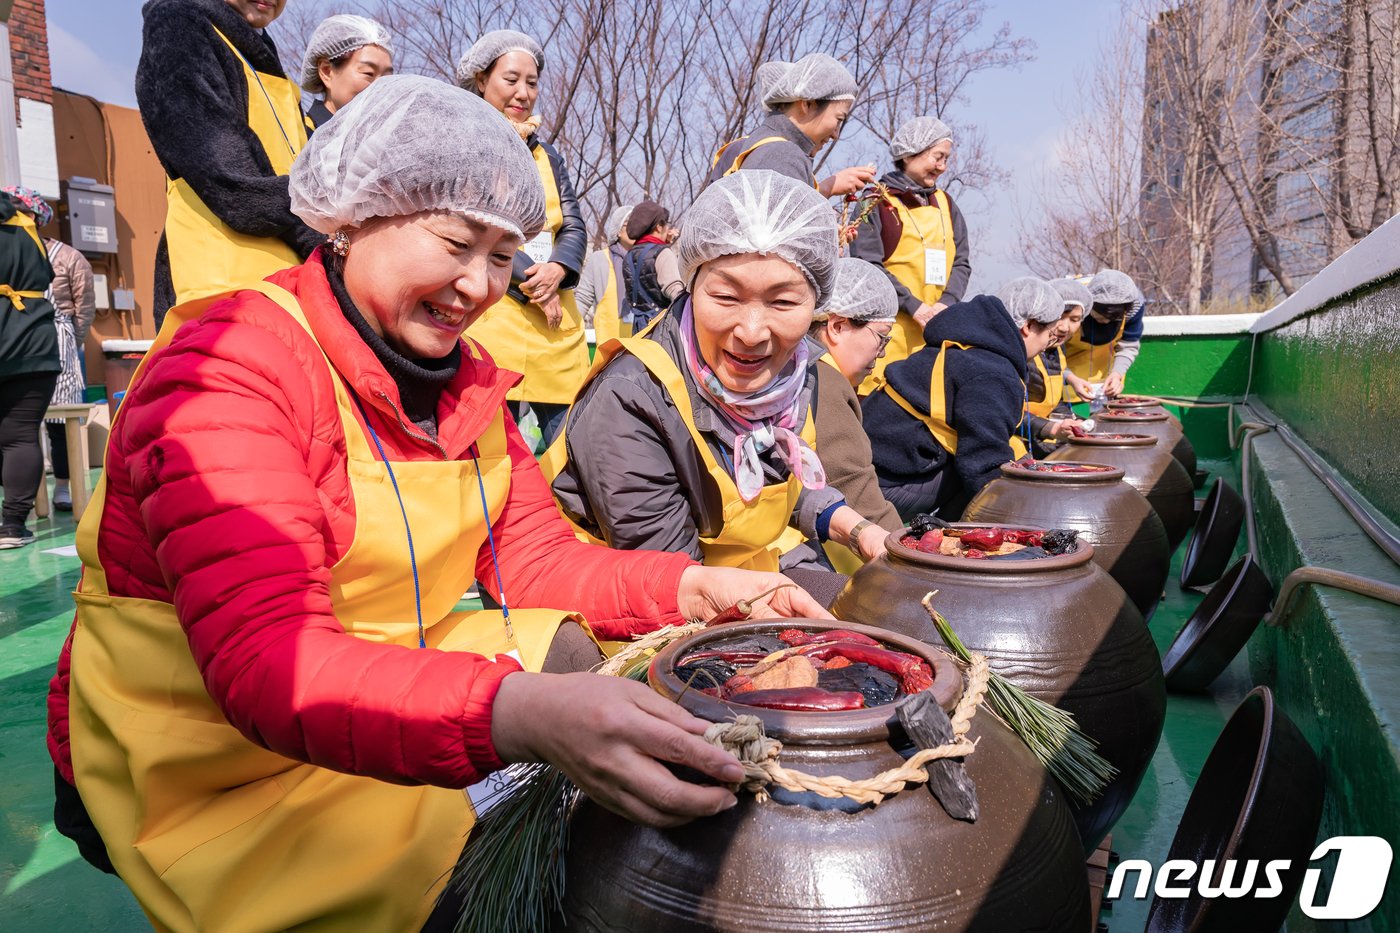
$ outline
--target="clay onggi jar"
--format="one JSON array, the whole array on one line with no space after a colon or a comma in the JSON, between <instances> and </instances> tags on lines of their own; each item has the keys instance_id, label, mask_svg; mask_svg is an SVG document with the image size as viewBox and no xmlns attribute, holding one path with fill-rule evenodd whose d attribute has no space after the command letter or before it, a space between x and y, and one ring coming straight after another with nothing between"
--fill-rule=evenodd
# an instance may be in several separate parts
<instances>
[{"instance_id":1,"label":"clay onggi jar","mask_svg":"<svg viewBox=\"0 0 1400 933\"><path fill-rule=\"evenodd\" d=\"M1197 459L1194 449L1179 423L1164 411L1129 409L1100 411L1094 416L1096 423L1095 433L1111 434L1126 433L1146 434L1158 437L1164 446L1182 465L1189 475L1194 475L1197 467Z\"/></svg>"},{"instance_id":2,"label":"clay onggi jar","mask_svg":"<svg viewBox=\"0 0 1400 933\"><path fill-rule=\"evenodd\" d=\"M907 530L890 534L887 554L859 569L830 609L839 618L884 628L937 645L942 641L920 600L935 589L934 605L971 650L984 652L994 670L1035 696L1073 713L1082 730L1099 743L1098 752L1117 768L1118 774L1096 801L1086 807L1071 802L1086 854L1095 848L1129 804L1150 763L1162 731L1166 700L1160 657L1142 617L1117 584L1092 559L1093 547L1081 541L1070 554L1033 560L976 560L919 552L898 543Z\"/></svg>"},{"instance_id":3,"label":"clay onggi jar","mask_svg":"<svg viewBox=\"0 0 1400 933\"><path fill-rule=\"evenodd\" d=\"M1148 500L1165 526L1172 550L1186 537L1194 523L1194 486L1190 474L1162 445L1157 437L1144 434L1119 435L1096 435L1069 438L1044 459L1051 462L1074 461L1102 463L1123 469L1123 480L1135 488Z\"/></svg>"},{"instance_id":4,"label":"clay onggi jar","mask_svg":"<svg viewBox=\"0 0 1400 933\"><path fill-rule=\"evenodd\" d=\"M1133 410L1140 410L1166 414L1169 420L1181 427L1181 421L1159 402L1152 398L1137 396L1119 396L1121 397L1106 399L1106 405L1110 411Z\"/></svg>"},{"instance_id":5,"label":"clay onggi jar","mask_svg":"<svg viewBox=\"0 0 1400 933\"><path fill-rule=\"evenodd\" d=\"M584 799L571 823L563 924L570 931L791 931L927 931L1083 930L1089 926L1088 889L1081 848L1063 793L1019 740L984 708L973 717L969 736L979 744L963 761L976 789L980 813L975 824L952 819L924 785L912 785L875 807L774 788L766 803L743 791L734 809L674 829L658 830L634 824ZM653 689L704 719L724 722L737 712L759 716L768 734L783 741L783 766L814 774L864 779L904 763L899 748L909 745L893 706L820 713L759 709L723 702L684 685L671 669L676 659L701 645L740 634L773 633L795 625L810 629L839 627L830 621L771 620L733 624L696 633L658 653L648 674ZM911 637L860 627L895 649L918 655L935 666L934 694L950 713L964 689L960 672L943 654Z\"/></svg>"},{"instance_id":6,"label":"clay onggi jar","mask_svg":"<svg viewBox=\"0 0 1400 933\"><path fill-rule=\"evenodd\" d=\"M1110 466L1099 472L1063 473L1030 470L1014 463L1001 466L1001 476L988 483L968 505L962 519L973 523L1075 529L1093 546L1093 560L1116 580L1145 618L1150 618L1158 604L1170 570L1171 548L1165 528L1151 504L1133 487L1123 482L1124 470ZM1107 465L1086 462L1087 467Z\"/></svg>"}]
</instances>

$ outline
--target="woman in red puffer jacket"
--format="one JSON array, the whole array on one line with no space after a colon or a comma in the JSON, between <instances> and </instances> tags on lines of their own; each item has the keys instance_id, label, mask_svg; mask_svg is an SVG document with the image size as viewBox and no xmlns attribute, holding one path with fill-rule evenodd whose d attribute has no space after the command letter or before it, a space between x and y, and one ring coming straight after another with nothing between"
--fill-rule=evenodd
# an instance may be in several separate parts
<instances>
[{"instance_id":1,"label":"woman in red puffer jacket","mask_svg":"<svg viewBox=\"0 0 1400 933\"><path fill-rule=\"evenodd\" d=\"M698 737L706 725L637 683L571 671L600 658L590 640L623 638L689 617L704 617L782 578L697 565L679 554L614 552L575 540L503 404L518 375L500 370L462 332L505 291L514 250L544 224L544 195L529 154L506 122L472 94L425 78L380 79L314 138L291 172L292 202L305 221L333 236L334 248L247 290L175 308L133 383L113 428L102 486L78 533L84 567L75 625L50 690L50 743L58 773L61 824L124 878L158 929L279 930L314 921L320 929L417 929L455 920L449 899L433 906L475 817L465 789L509 761L551 761L600 803L644 823L671 825L733 805L728 789L680 781L661 762L680 762L726 784L740 779L739 763ZM786 588L762 608L781 615L822 614L806 594ZM454 612L474 579L511 612Z\"/></svg>"}]
</instances>

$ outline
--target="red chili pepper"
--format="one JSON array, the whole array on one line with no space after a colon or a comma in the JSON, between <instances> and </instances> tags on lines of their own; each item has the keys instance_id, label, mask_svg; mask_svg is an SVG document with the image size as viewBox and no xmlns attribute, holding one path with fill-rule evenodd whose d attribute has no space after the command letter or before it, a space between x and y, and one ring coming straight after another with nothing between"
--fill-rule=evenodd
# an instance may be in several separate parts
<instances>
[{"instance_id":1,"label":"red chili pepper","mask_svg":"<svg viewBox=\"0 0 1400 933\"><path fill-rule=\"evenodd\" d=\"M837 629L808 632L796 629L788 629L779 633L778 638L790 646L798 646L811 644L844 641L880 647L880 642L863 634L848 630Z\"/></svg>"},{"instance_id":2,"label":"red chili pepper","mask_svg":"<svg viewBox=\"0 0 1400 933\"><path fill-rule=\"evenodd\" d=\"M735 702L748 706L797 711L833 711L865 708L864 696L859 691L830 691L814 687L799 687L749 691L742 694Z\"/></svg>"},{"instance_id":3,"label":"red chili pepper","mask_svg":"<svg viewBox=\"0 0 1400 933\"><path fill-rule=\"evenodd\" d=\"M1041 546L1043 539L1043 532L1039 531L1021 530L1005 530L1005 541L1032 547L1037 547Z\"/></svg>"},{"instance_id":4,"label":"red chili pepper","mask_svg":"<svg viewBox=\"0 0 1400 933\"><path fill-rule=\"evenodd\" d=\"M865 663L898 676L901 680L901 688L908 694L918 693L932 685L933 677L931 668L925 661L913 655L884 648L851 642L837 642L804 646L797 653L827 661L833 657L843 657L855 663Z\"/></svg>"},{"instance_id":5,"label":"red chili pepper","mask_svg":"<svg viewBox=\"0 0 1400 933\"><path fill-rule=\"evenodd\" d=\"M987 559L989 555L985 552L977 550L969 550L964 552L962 556L965 558L974 559Z\"/></svg>"},{"instance_id":6,"label":"red chili pepper","mask_svg":"<svg viewBox=\"0 0 1400 933\"><path fill-rule=\"evenodd\" d=\"M967 547L985 551L997 550L1004 542L1006 537L1004 530L998 528L978 528L964 531L961 537L961 543Z\"/></svg>"},{"instance_id":7,"label":"red chili pepper","mask_svg":"<svg viewBox=\"0 0 1400 933\"><path fill-rule=\"evenodd\" d=\"M940 553L941 546L944 536L943 530L935 529L926 533L919 541L917 546L917 550L927 553Z\"/></svg>"},{"instance_id":8,"label":"red chili pepper","mask_svg":"<svg viewBox=\"0 0 1400 933\"><path fill-rule=\"evenodd\" d=\"M741 599L736 603L720 612L705 623L706 627L747 620L751 615L757 602L783 589L795 586L795 584L784 584L772 588L754 597L750 600Z\"/></svg>"}]
</instances>

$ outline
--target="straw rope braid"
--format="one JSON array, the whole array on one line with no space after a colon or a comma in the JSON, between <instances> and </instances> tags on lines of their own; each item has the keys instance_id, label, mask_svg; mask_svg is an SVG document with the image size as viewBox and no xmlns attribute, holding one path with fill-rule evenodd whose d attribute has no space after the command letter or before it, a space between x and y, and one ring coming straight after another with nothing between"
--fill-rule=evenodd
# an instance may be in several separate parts
<instances>
[{"instance_id":1,"label":"straw rope braid","mask_svg":"<svg viewBox=\"0 0 1400 933\"><path fill-rule=\"evenodd\" d=\"M707 628L704 622L692 622L667 626L638 637L627 644L595 669L595 673L610 676L624 676L628 669L637 661L659 651L666 646L682 637Z\"/></svg>"},{"instance_id":2,"label":"straw rope braid","mask_svg":"<svg viewBox=\"0 0 1400 933\"><path fill-rule=\"evenodd\" d=\"M754 794L761 803L768 799L767 785L772 784L793 792L812 792L826 798L846 797L858 803L876 805L904 789L906 785L926 782L929 776L924 766L935 760L971 755L977 744L966 738L972 720L986 692L990 669L984 656L973 653L967 673L967 684L951 718L955 741L944 745L920 750L901 766L862 780L852 780L839 776L817 776L783 767L777 760L783 744L765 735L761 720L752 715L740 715L733 722L713 723L704 734L705 740L734 754L744 766L745 778L739 787Z\"/></svg>"}]
</instances>

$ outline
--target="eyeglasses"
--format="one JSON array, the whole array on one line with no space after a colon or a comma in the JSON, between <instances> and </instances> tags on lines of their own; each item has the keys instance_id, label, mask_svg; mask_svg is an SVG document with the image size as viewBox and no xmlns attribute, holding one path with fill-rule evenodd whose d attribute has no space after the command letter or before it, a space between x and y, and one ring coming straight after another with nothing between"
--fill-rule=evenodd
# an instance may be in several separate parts
<instances>
[{"instance_id":1,"label":"eyeglasses","mask_svg":"<svg viewBox=\"0 0 1400 933\"><path fill-rule=\"evenodd\" d=\"M881 335L878 335L879 342L878 347L879 352L883 353L886 348L892 339L893 335L893 329Z\"/></svg>"}]
</instances>

